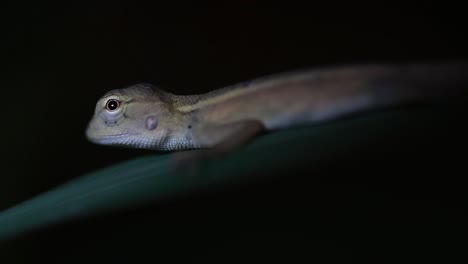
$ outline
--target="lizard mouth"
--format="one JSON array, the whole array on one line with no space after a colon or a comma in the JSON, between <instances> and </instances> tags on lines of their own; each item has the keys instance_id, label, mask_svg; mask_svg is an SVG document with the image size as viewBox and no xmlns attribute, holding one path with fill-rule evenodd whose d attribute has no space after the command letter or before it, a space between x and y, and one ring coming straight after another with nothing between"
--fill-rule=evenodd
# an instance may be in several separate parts
<instances>
[{"instance_id":1,"label":"lizard mouth","mask_svg":"<svg viewBox=\"0 0 468 264\"><path fill-rule=\"evenodd\" d=\"M88 136L88 139L93 142L96 143L104 144L109 143L116 143L122 139L134 134L128 133L121 133L119 134L108 134L98 135Z\"/></svg>"},{"instance_id":2,"label":"lizard mouth","mask_svg":"<svg viewBox=\"0 0 468 264\"><path fill-rule=\"evenodd\" d=\"M116 134L104 135L100 135L94 136L97 138L110 138L123 137L131 134L129 133L122 133L120 134Z\"/></svg>"}]
</instances>

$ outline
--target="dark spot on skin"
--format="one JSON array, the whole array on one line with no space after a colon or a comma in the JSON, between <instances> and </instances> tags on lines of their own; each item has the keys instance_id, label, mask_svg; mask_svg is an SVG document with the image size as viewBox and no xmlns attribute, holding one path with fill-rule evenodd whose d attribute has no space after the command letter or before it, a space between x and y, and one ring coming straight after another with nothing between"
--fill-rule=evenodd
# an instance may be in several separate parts
<instances>
[{"instance_id":1,"label":"dark spot on skin","mask_svg":"<svg viewBox=\"0 0 468 264\"><path fill-rule=\"evenodd\" d=\"M146 128L149 130L154 130L157 126L158 124L156 116L151 115L146 118Z\"/></svg>"},{"instance_id":2,"label":"dark spot on skin","mask_svg":"<svg viewBox=\"0 0 468 264\"><path fill-rule=\"evenodd\" d=\"M190 125L187 127L190 129L193 127Z\"/></svg>"}]
</instances>

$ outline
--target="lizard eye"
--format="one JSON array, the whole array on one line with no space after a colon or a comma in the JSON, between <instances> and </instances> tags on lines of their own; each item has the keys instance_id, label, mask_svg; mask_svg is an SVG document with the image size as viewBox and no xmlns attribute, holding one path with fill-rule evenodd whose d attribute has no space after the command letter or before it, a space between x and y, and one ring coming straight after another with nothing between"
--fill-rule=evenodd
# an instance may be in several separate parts
<instances>
[{"instance_id":1,"label":"lizard eye","mask_svg":"<svg viewBox=\"0 0 468 264\"><path fill-rule=\"evenodd\" d=\"M120 101L113 99L109 99L106 104L106 109L109 111L114 111L118 109L120 105Z\"/></svg>"}]
</instances>

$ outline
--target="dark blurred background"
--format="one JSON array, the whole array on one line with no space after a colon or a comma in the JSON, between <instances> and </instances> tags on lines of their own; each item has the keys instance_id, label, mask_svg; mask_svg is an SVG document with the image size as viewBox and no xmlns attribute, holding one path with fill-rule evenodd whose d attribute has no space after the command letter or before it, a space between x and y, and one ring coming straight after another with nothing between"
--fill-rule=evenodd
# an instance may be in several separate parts
<instances>
[{"instance_id":1,"label":"dark blurred background","mask_svg":"<svg viewBox=\"0 0 468 264\"><path fill-rule=\"evenodd\" d=\"M333 1L326 4L299 5L291 3L272 4L267 1L235 1L208 5L175 3L171 5L155 2L151 4L117 1L110 3L77 4L9 2L2 7L2 116L2 171L0 179L0 210L82 174L145 153L141 151L95 146L86 141L83 131L93 111L96 100L106 91L139 82L152 82L171 92L185 94L204 92L247 79L285 70L335 63L422 60L467 57L467 48L465 18L456 6L428 1L421 5L400 5L383 2L373 5L345 4Z\"/></svg>"},{"instance_id":2,"label":"dark blurred background","mask_svg":"<svg viewBox=\"0 0 468 264\"><path fill-rule=\"evenodd\" d=\"M84 130L93 112L96 101L106 91L140 82L152 82L171 92L180 94L201 93L255 77L287 70L331 64L362 62L388 62L437 59L468 58L465 19L461 7L440 1L414 5L378 1L375 5L333 2L301 4L284 1L278 5L264 1L234 1L210 4L162 3L143 4L134 2L115 1L110 3L76 4L61 3L47 4L40 2L26 4L17 1L3 4L1 40L2 104L1 136L3 140L0 183L0 211L78 176L131 158L151 153L147 151L96 146L85 141Z\"/></svg>"}]
</instances>

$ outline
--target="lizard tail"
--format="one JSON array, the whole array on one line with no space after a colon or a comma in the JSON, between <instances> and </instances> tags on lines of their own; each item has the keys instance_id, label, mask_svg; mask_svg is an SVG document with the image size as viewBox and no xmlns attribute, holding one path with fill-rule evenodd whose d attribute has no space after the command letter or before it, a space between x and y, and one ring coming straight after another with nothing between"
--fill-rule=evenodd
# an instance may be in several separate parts
<instances>
[{"instance_id":1,"label":"lizard tail","mask_svg":"<svg viewBox=\"0 0 468 264\"><path fill-rule=\"evenodd\" d=\"M386 104L412 102L419 102L436 101L446 99L460 98L460 95L468 95L468 63L457 61L453 62L422 64L414 64L400 65L396 67L388 74L371 81L371 86L378 87L374 95L380 103Z\"/></svg>"}]
</instances>

